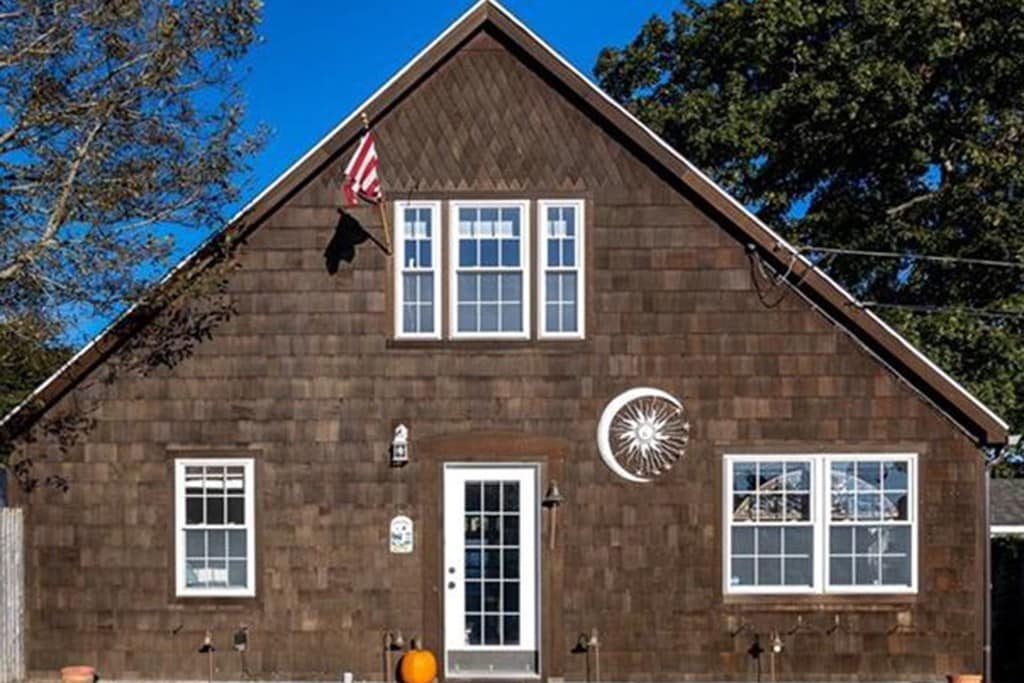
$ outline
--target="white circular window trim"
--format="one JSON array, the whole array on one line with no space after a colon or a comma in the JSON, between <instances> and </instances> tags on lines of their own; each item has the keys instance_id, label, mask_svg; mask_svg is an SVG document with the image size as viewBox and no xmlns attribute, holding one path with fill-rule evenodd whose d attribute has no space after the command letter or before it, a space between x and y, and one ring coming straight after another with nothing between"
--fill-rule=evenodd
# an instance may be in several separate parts
<instances>
[{"instance_id":1,"label":"white circular window trim","mask_svg":"<svg viewBox=\"0 0 1024 683\"><path fill-rule=\"evenodd\" d=\"M626 391L611 400L604 409L597 428L598 447L602 459L611 470L624 480L636 483L647 483L668 470L683 455L689 439L690 425L686 418L684 406L676 397L660 389L648 387L638 387Z\"/></svg>"}]
</instances>

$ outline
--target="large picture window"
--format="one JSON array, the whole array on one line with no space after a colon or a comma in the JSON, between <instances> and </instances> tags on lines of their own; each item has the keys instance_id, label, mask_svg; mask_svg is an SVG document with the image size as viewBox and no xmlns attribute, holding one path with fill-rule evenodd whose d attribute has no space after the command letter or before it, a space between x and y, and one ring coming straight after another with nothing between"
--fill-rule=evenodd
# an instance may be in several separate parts
<instances>
[{"instance_id":1,"label":"large picture window","mask_svg":"<svg viewBox=\"0 0 1024 683\"><path fill-rule=\"evenodd\" d=\"M438 275L440 264L440 202L395 202L396 246L395 290L396 294L395 323L398 338L440 338L441 319L440 312L440 279Z\"/></svg>"},{"instance_id":2,"label":"large picture window","mask_svg":"<svg viewBox=\"0 0 1024 683\"><path fill-rule=\"evenodd\" d=\"M726 527L724 561L725 591L730 593L859 592L912 592L916 590L916 457L912 455L835 455L791 456L725 456Z\"/></svg>"},{"instance_id":3,"label":"large picture window","mask_svg":"<svg viewBox=\"0 0 1024 683\"><path fill-rule=\"evenodd\" d=\"M529 338L529 286L526 265L529 261L528 242L528 206L527 202L481 201L477 202L451 202L451 245L450 258L452 277L450 288L452 301L451 320L453 338Z\"/></svg>"},{"instance_id":4,"label":"large picture window","mask_svg":"<svg viewBox=\"0 0 1024 683\"><path fill-rule=\"evenodd\" d=\"M248 459L178 459L175 463L176 584L178 596L242 597L255 595L254 518L254 494L253 461Z\"/></svg>"}]
</instances>

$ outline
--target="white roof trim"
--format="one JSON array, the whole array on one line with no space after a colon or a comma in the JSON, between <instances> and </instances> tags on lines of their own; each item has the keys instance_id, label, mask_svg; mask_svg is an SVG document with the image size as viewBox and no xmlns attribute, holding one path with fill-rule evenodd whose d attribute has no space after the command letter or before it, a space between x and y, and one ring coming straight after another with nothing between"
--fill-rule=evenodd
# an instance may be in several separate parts
<instances>
[{"instance_id":1,"label":"white roof trim","mask_svg":"<svg viewBox=\"0 0 1024 683\"><path fill-rule=\"evenodd\" d=\"M743 205L598 86L496 0L478 0L414 57L301 157L234 215L228 222L229 226L241 220L266 196L271 193L356 117L480 7L488 4L499 11L597 94L642 130L653 141L704 181L805 266L814 271L853 305L861 309L889 335L935 372L972 403L1005 429L1010 429L1005 421L871 310L861 308L860 304L851 294ZM107 327L0 421L0 428L59 376L64 371L91 348L118 322L136 309L135 304ZM202 244L161 280L161 284L196 256Z\"/></svg>"},{"instance_id":2,"label":"white roof trim","mask_svg":"<svg viewBox=\"0 0 1024 683\"><path fill-rule=\"evenodd\" d=\"M990 536L1024 536L1024 525L990 525Z\"/></svg>"}]
</instances>

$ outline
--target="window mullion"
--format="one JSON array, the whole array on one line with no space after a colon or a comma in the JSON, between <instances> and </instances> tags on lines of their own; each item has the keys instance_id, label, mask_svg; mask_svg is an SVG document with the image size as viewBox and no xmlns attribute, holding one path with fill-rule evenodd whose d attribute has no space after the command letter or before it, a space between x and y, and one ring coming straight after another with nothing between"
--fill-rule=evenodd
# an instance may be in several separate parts
<instances>
[{"instance_id":1,"label":"window mullion","mask_svg":"<svg viewBox=\"0 0 1024 683\"><path fill-rule=\"evenodd\" d=\"M824 456L819 456L812 461L812 480L814 484L815 495L817 499L812 517L815 522L815 552L814 575L815 591L821 593L826 592L826 583L829 541L828 536L828 523L830 516L830 471L828 462Z\"/></svg>"}]
</instances>

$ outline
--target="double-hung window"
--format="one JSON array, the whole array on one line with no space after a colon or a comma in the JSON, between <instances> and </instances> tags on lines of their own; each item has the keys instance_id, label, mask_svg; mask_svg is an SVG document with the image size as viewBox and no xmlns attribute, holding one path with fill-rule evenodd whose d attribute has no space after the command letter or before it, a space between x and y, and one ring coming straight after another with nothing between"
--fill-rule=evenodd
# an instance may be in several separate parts
<instances>
[{"instance_id":1,"label":"double-hung window","mask_svg":"<svg viewBox=\"0 0 1024 683\"><path fill-rule=\"evenodd\" d=\"M559 201L550 200L538 202L540 229L539 245L540 299L540 336L554 338L579 338L583 336L585 307L583 299L584 270L583 218L584 202L577 200Z\"/></svg>"},{"instance_id":2,"label":"double-hung window","mask_svg":"<svg viewBox=\"0 0 1024 683\"><path fill-rule=\"evenodd\" d=\"M867 593L916 591L916 455L831 454L827 455L730 455L725 458L724 588L727 593Z\"/></svg>"},{"instance_id":3,"label":"double-hung window","mask_svg":"<svg viewBox=\"0 0 1024 683\"><path fill-rule=\"evenodd\" d=\"M440 237L439 230L441 210L439 202L396 202L395 213L397 260L395 271L396 283L395 324L398 338L414 338L439 339L441 330L440 282Z\"/></svg>"},{"instance_id":4,"label":"double-hung window","mask_svg":"<svg viewBox=\"0 0 1024 683\"><path fill-rule=\"evenodd\" d=\"M454 281L451 290L451 333L453 338L529 338L529 285L527 266L529 259L528 203L523 201L458 201L450 203L451 228L450 233L451 249L449 259Z\"/></svg>"},{"instance_id":5,"label":"double-hung window","mask_svg":"<svg viewBox=\"0 0 1024 683\"><path fill-rule=\"evenodd\" d=\"M887 458L879 459L867 457L848 459L838 457L830 461L828 525L828 589L839 592L858 591L865 587L908 587L913 585L914 554L913 549L914 527L912 499L912 460Z\"/></svg>"},{"instance_id":6,"label":"double-hung window","mask_svg":"<svg viewBox=\"0 0 1024 683\"><path fill-rule=\"evenodd\" d=\"M175 463L176 592L178 596L227 597L245 597L255 595L254 483L252 459L234 458L230 459L179 459Z\"/></svg>"}]
</instances>

